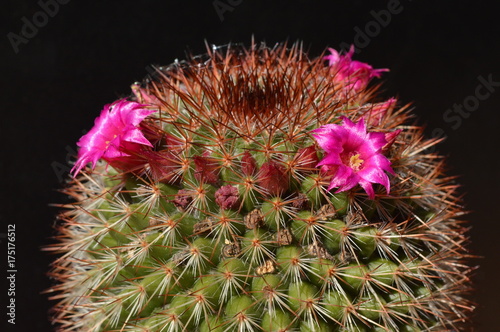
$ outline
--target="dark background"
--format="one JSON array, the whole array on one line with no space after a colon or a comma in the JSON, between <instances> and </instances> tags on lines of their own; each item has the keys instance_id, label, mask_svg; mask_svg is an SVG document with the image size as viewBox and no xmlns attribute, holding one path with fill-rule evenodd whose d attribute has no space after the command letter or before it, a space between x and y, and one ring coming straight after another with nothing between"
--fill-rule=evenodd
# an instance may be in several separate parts
<instances>
[{"instance_id":1,"label":"dark background","mask_svg":"<svg viewBox=\"0 0 500 332\"><path fill-rule=\"evenodd\" d=\"M232 41L249 44L253 35L258 42L264 40L270 45L280 41L301 41L312 56L318 55L326 48L355 43L361 51L354 58L369 63L376 68L391 68L383 77L383 97L397 96L402 103L413 102L419 122L427 125L428 136L440 133L448 139L438 147L442 153L449 156L450 174L459 175L471 223L471 253L484 257L473 262L482 266L475 275L477 310L474 320L478 331L498 331L500 285L499 194L499 137L500 87L462 116L460 125L444 121L443 114L454 105L473 100L481 76L500 83L500 46L498 17L492 1L400 1L385 27L376 22L374 13L390 8L385 1L282 1L220 0L228 6L218 14L213 1L71 1L60 5L56 13L45 22L39 13L42 9L36 1L7 0L1 8L0 61L2 108L0 112L0 195L0 268L1 282L0 325L6 323L7 264L6 233L8 224L16 224L16 311L16 326L7 325L2 331L51 331L47 313L51 304L42 292L52 285L46 274L54 257L41 251L41 247L51 243L53 221L58 210L48 204L66 202L66 198L56 191L61 188L68 169L66 160L84 130L88 130L104 105L129 94L129 85L147 75L146 65L167 64L184 57L187 48L195 54L205 52L204 42L219 45ZM34 16L42 20L37 32L14 49L8 37L11 32L22 37L21 31L26 21L33 22ZM368 28L371 35L363 40L354 38Z\"/></svg>"}]
</instances>

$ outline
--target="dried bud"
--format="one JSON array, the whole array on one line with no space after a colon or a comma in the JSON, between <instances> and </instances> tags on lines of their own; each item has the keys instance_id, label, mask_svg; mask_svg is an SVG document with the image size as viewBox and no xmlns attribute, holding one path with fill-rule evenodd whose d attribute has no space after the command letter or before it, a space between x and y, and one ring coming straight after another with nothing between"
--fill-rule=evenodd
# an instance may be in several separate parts
<instances>
[{"instance_id":1,"label":"dried bud","mask_svg":"<svg viewBox=\"0 0 500 332\"><path fill-rule=\"evenodd\" d=\"M182 189L180 190L179 190L173 201L174 205L179 208L183 210L191 203L193 199L192 195L188 190Z\"/></svg>"},{"instance_id":2,"label":"dried bud","mask_svg":"<svg viewBox=\"0 0 500 332\"><path fill-rule=\"evenodd\" d=\"M281 246L285 246L291 244L293 239L292 235L289 229L285 228L281 228L283 229L279 229L276 234L276 238L277 244Z\"/></svg>"},{"instance_id":3,"label":"dried bud","mask_svg":"<svg viewBox=\"0 0 500 332\"><path fill-rule=\"evenodd\" d=\"M262 275L272 273L276 270L274 263L272 260L266 260L262 265L257 267L256 270L256 274L258 275Z\"/></svg>"},{"instance_id":4,"label":"dried bud","mask_svg":"<svg viewBox=\"0 0 500 332\"><path fill-rule=\"evenodd\" d=\"M322 245L315 241L307 247L307 250L310 255L313 256L324 259L333 260L334 258Z\"/></svg>"},{"instance_id":5,"label":"dried bud","mask_svg":"<svg viewBox=\"0 0 500 332\"><path fill-rule=\"evenodd\" d=\"M181 250L181 251L176 252L172 257L171 259L174 264L178 266L180 265L184 265L186 262L187 257L188 259L189 253L189 252L185 250Z\"/></svg>"},{"instance_id":6,"label":"dried bud","mask_svg":"<svg viewBox=\"0 0 500 332\"><path fill-rule=\"evenodd\" d=\"M264 218L262 211L258 209L255 209L249 213L244 217L244 221L245 225L248 229L254 229L259 227L263 224Z\"/></svg>"},{"instance_id":7,"label":"dried bud","mask_svg":"<svg viewBox=\"0 0 500 332\"><path fill-rule=\"evenodd\" d=\"M215 193L215 199L217 204L223 209L234 209L239 205L239 201L238 190L236 187L229 185L225 185L218 189Z\"/></svg>"},{"instance_id":8,"label":"dried bud","mask_svg":"<svg viewBox=\"0 0 500 332\"><path fill-rule=\"evenodd\" d=\"M196 234L201 234L212 230L212 229L217 223L217 221L213 218L209 217L195 224L193 228L193 232Z\"/></svg>"},{"instance_id":9,"label":"dried bud","mask_svg":"<svg viewBox=\"0 0 500 332\"><path fill-rule=\"evenodd\" d=\"M330 204L328 204L321 206L321 208L316 212L316 216L318 219L319 220L328 220L334 218L336 215L336 211L334 206Z\"/></svg>"},{"instance_id":10,"label":"dried bud","mask_svg":"<svg viewBox=\"0 0 500 332\"><path fill-rule=\"evenodd\" d=\"M238 242L231 242L226 240L226 242L224 246L223 245L222 253L224 257L237 257L241 252L241 248Z\"/></svg>"},{"instance_id":11,"label":"dried bud","mask_svg":"<svg viewBox=\"0 0 500 332\"><path fill-rule=\"evenodd\" d=\"M291 205L298 210L306 210L310 208L310 203L308 198L306 194L299 192L297 196L293 199Z\"/></svg>"}]
</instances>

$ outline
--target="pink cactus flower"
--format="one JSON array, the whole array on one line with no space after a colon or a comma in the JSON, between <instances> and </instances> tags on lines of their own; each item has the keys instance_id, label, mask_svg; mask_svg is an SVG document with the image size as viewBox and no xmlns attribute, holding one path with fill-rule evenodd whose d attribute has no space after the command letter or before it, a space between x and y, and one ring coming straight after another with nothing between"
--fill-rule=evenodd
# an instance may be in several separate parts
<instances>
[{"instance_id":1,"label":"pink cactus flower","mask_svg":"<svg viewBox=\"0 0 500 332\"><path fill-rule=\"evenodd\" d=\"M99 116L95 121L94 127L86 134L82 136L77 144L80 148L77 161L70 172L75 176L89 161L94 168L98 160L102 158L107 161L113 166L120 168L129 163L127 159L144 146L152 146L150 142L145 138L138 126L147 116L155 112L155 110L146 109L145 105L121 99L111 104L106 105Z\"/></svg>"},{"instance_id":2,"label":"pink cactus flower","mask_svg":"<svg viewBox=\"0 0 500 332\"><path fill-rule=\"evenodd\" d=\"M363 118L358 123L354 123L344 116L342 125L332 124L327 124L313 131L313 136L317 141L320 146L326 153L324 159L316 166L321 166L323 172L330 174L332 176L328 191L335 187L338 188L336 193L348 190L359 184L366 192L372 200L375 196L372 184L377 182L386 188L387 194L390 192L390 182L386 172L394 174L390 162L382 153L382 148L388 143L386 139L386 134L378 132L367 132L365 123Z\"/></svg>"},{"instance_id":3,"label":"pink cactus flower","mask_svg":"<svg viewBox=\"0 0 500 332\"><path fill-rule=\"evenodd\" d=\"M329 61L329 65L336 71L334 79L338 82L346 84L346 88L355 90L356 91L360 90L366 87L370 80L374 77L380 77L382 72L390 71L387 69L373 69L373 67L365 63L353 60L351 59L354 52L354 46L351 46L349 52L344 55L340 55L335 49L329 47L331 54L324 57L324 59Z\"/></svg>"}]
</instances>

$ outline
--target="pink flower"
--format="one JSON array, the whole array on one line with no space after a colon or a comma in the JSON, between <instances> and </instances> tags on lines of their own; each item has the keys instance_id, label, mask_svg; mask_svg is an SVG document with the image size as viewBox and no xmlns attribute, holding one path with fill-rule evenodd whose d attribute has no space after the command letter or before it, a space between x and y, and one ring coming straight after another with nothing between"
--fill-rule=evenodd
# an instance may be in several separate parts
<instances>
[{"instance_id":1,"label":"pink flower","mask_svg":"<svg viewBox=\"0 0 500 332\"><path fill-rule=\"evenodd\" d=\"M371 199L375 197L372 183L378 183L384 186L389 194L390 190L390 184L388 176L385 172L394 173L390 166L390 162L381 152L382 148L387 144L386 133L372 132L368 133L363 118L357 123L352 122L347 118L343 117L343 121L342 125L332 124L327 124L313 131L313 135L322 149L327 153L324 158L317 166L322 166L322 171L332 175L332 178L328 190L338 186L336 193L348 190L359 184L366 192Z\"/></svg>"},{"instance_id":2,"label":"pink flower","mask_svg":"<svg viewBox=\"0 0 500 332\"><path fill-rule=\"evenodd\" d=\"M99 116L95 121L94 127L86 134L82 136L77 144L80 148L77 161L71 171L75 176L86 164L90 162L94 168L98 160L102 158L107 161L113 166L117 166L121 168L130 163L134 158L132 155L144 146L152 146L150 142L145 138L138 126L148 115L155 112L155 110L146 109L145 105L121 99L111 104L106 105Z\"/></svg>"},{"instance_id":3,"label":"pink flower","mask_svg":"<svg viewBox=\"0 0 500 332\"><path fill-rule=\"evenodd\" d=\"M329 47L331 54L324 57L324 59L329 61L329 64L336 72L334 79L340 83L345 83L347 88L351 88L356 91L365 88L370 80L374 77L380 77L382 72L388 71L388 69L373 69L373 67L365 63L351 60L354 52L354 46L351 47L348 53L344 55L340 55L335 49Z\"/></svg>"}]
</instances>

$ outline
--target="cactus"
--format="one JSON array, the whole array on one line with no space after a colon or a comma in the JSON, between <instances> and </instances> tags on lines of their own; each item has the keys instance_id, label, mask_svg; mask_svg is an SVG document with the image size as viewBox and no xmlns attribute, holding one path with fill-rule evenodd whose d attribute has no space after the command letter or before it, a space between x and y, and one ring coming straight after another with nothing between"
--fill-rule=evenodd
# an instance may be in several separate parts
<instances>
[{"instance_id":1,"label":"cactus","mask_svg":"<svg viewBox=\"0 0 500 332\"><path fill-rule=\"evenodd\" d=\"M407 123L412 115L408 106L399 106L394 98L380 102L370 80L386 71L352 59L353 50L343 55L330 48L330 54L310 59L297 44L269 46L253 44L249 49L236 45L210 49L207 54L156 69L156 74L132 86L132 95L106 106L90 131L78 143L80 151L65 192L75 200L60 215L58 242L50 249L61 254L53 265L51 275L58 282L51 290L58 301L53 316L59 331L281 331L457 331L466 328L473 305L467 299L472 268L468 264L466 227L461 219L464 212L452 178L443 174L443 158L427 149L438 142L424 139L422 127Z\"/></svg>"}]
</instances>

